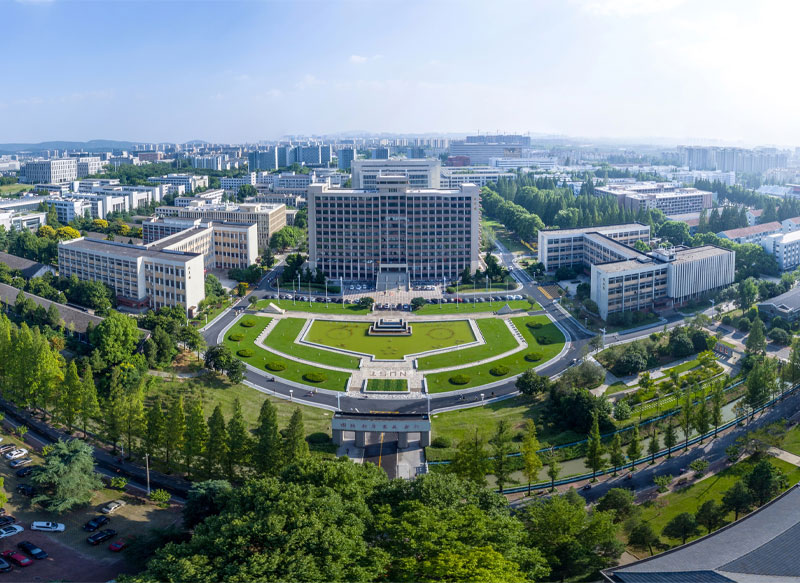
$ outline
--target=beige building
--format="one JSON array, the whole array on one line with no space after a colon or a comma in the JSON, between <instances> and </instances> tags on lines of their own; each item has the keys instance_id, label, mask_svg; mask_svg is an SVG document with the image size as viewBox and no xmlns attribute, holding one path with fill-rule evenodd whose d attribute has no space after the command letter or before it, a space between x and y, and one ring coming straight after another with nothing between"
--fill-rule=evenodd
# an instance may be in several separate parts
<instances>
[{"instance_id":1,"label":"beige building","mask_svg":"<svg viewBox=\"0 0 800 583\"><path fill-rule=\"evenodd\" d=\"M147 249L156 249L204 254L204 262L207 269L226 269L238 268L243 269L255 263L257 258L257 228L255 224L235 223L218 221L191 225L177 232L168 235L146 245Z\"/></svg>"}]
</instances>

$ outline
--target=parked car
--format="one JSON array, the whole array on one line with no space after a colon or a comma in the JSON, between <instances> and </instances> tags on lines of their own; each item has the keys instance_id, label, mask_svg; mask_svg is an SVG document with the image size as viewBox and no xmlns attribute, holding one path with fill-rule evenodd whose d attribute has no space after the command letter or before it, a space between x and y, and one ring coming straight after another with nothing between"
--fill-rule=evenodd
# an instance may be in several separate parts
<instances>
[{"instance_id":1,"label":"parked car","mask_svg":"<svg viewBox=\"0 0 800 583\"><path fill-rule=\"evenodd\" d=\"M104 514L110 514L114 512L120 508L125 505L125 502L121 500L115 500L110 502L100 510Z\"/></svg>"},{"instance_id":2,"label":"parked car","mask_svg":"<svg viewBox=\"0 0 800 583\"><path fill-rule=\"evenodd\" d=\"M126 541L120 539L113 542L109 544L109 550L113 552L120 552L128 546Z\"/></svg>"},{"instance_id":3,"label":"parked car","mask_svg":"<svg viewBox=\"0 0 800 583\"><path fill-rule=\"evenodd\" d=\"M118 533L112 529L105 529L87 537L87 543L91 545L95 546L112 538Z\"/></svg>"},{"instance_id":4,"label":"parked car","mask_svg":"<svg viewBox=\"0 0 800 583\"><path fill-rule=\"evenodd\" d=\"M44 521L36 521L31 523L31 530L37 531L50 532L62 532L65 530L65 526L63 523L59 523Z\"/></svg>"},{"instance_id":5,"label":"parked car","mask_svg":"<svg viewBox=\"0 0 800 583\"><path fill-rule=\"evenodd\" d=\"M27 465L32 463L34 461L30 458L20 458L10 462L9 466L13 469L19 468Z\"/></svg>"},{"instance_id":6,"label":"parked car","mask_svg":"<svg viewBox=\"0 0 800 583\"><path fill-rule=\"evenodd\" d=\"M24 531L23 527L13 524L15 525L10 525L0 528L0 538L6 538L17 534Z\"/></svg>"},{"instance_id":7,"label":"parked car","mask_svg":"<svg viewBox=\"0 0 800 583\"><path fill-rule=\"evenodd\" d=\"M28 450L23 448L19 448L11 451L5 454L5 458L8 460L12 460L20 458L25 456L28 454Z\"/></svg>"},{"instance_id":8,"label":"parked car","mask_svg":"<svg viewBox=\"0 0 800 583\"><path fill-rule=\"evenodd\" d=\"M88 532L94 532L103 525L107 524L111 519L107 516L101 515L95 517L87 522L83 527L84 530Z\"/></svg>"},{"instance_id":9,"label":"parked car","mask_svg":"<svg viewBox=\"0 0 800 583\"><path fill-rule=\"evenodd\" d=\"M7 561L3 558L0 558L0 572L4 572L2 573L8 572L12 570L12 565Z\"/></svg>"},{"instance_id":10,"label":"parked car","mask_svg":"<svg viewBox=\"0 0 800 583\"><path fill-rule=\"evenodd\" d=\"M17 470L19 471L16 472L16 476L20 478L24 478L31 474L32 473L34 468L30 466Z\"/></svg>"},{"instance_id":11,"label":"parked car","mask_svg":"<svg viewBox=\"0 0 800 583\"><path fill-rule=\"evenodd\" d=\"M25 567L29 566L33 564L33 560L20 553L16 551L8 550L4 550L0 555L11 562L12 562L21 567Z\"/></svg>"},{"instance_id":12,"label":"parked car","mask_svg":"<svg viewBox=\"0 0 800 583\"><path fill-rule=\"evenodd\" d=\"M17 449L17 445L10 443L0 446L0 454L4 454L15 449Z\"/></svg>"},{"instance_id":13,"label":"parked car","mask_svg":"<svg viewBox=\"0 0 800 583\"><path fill-rule=\"evenodd\" d=\"M28 484L18 484L15 490L19 493L25 496L31 497L35 495L36 491L34 487Z\"/></svg>"},{"instance_id":14,"label":"parked car","mask_svg":"<svg viewBox=\"0 0 800 583\"><path fill-rule=\"evenodd\" d=\"M34 558L35 559L40 560L48 558L48 554L40 548L34 544L29 541L23 541L17 544L17 548L18 548Z\"/></svg>"},{"instance_id":15,"label":"parked car","mask_svg":"<svg viewBox=\"0 0 800 583\"><path fill-rule=\"evenodd\" d=\"M15 517L9 515L5 515L5 516L0 517L0 527L15 523L16 521Z\"/></svg>"}]
</instances>

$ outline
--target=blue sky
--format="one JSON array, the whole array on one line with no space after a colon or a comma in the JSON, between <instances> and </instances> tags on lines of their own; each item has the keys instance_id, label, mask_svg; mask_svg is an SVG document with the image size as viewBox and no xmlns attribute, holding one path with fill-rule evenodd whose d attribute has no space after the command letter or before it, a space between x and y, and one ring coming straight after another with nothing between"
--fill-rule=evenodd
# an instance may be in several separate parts
<instances>
[{"instance_id":1,"label":"blue sky","mask_svg":"<svg viewBox=\"0 0 800 583\"><path fill-rule=\"evenodd\" d=\"M289 133L318 134L360 130L395 133L510 131L616 138L660 138L679 142L800 145L795 25L800 19L800 3L783 0L719 0L397 1L167 1L0 0L1 46L4 82L0 91L0 142L106 138L151 141L249 141L278 138Z\"/></svg>"}]
</instances>

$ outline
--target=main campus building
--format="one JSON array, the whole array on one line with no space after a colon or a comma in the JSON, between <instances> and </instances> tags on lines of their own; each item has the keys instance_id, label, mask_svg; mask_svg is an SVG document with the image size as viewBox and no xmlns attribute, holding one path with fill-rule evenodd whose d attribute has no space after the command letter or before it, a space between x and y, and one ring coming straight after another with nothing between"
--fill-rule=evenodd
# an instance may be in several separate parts
<instances>
[{"instance_id":1,"label":"main campus building","mask_svg":"<svg viewBox=\"0 0 800 583\"><path fill-rule=\"evenodd\" d=\"M363 189L330 188L327 184L310 184L308 191L309 260L311 269L320 270L331 278L355 281L383 281L402 286L414 281L448 281L459 277L465 268L475 271L479 265L480 214L479 187L473 184L462 184L456 189L422 188L411 187L406 173L383 173L375 178L374 187Z\"/></svg>"},{"instance_id":2,"label":"main campus building","mask_svg":"<svg viewBox=\"0 0 800 583\"><path fill-rule=\"evenodd\" d=\"M733 283L735 274L735 252L710 245L692 248L680 247L643 252L631 246L637 241L649 242L650 226L635 223L629 224L588 228L538 231L538 258L548 272L563 266L587 268L591 273L591 298L598 306L600 315L605 321L609 314L627 311L637 311L683 304L708 292Z\"/></svg>"}]
</instances>

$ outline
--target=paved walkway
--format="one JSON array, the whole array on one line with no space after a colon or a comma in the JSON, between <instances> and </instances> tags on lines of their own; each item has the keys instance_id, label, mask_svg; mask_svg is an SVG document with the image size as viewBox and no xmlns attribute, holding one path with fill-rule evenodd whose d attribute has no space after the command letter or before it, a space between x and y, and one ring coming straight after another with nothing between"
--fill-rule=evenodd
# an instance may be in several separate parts
<instances>
[{"instance_id":1,"label":"paved walkway","mask_svg":"<svg viewBox=\"0 0 800 583\"><path fill-rule=\"evenodd\" d=\"M785 450L774 447L772 447L767 451L772 455L795 466L800 467L800 457Z\"/></svg>"}]
</instances>

